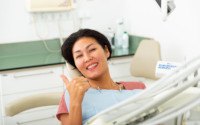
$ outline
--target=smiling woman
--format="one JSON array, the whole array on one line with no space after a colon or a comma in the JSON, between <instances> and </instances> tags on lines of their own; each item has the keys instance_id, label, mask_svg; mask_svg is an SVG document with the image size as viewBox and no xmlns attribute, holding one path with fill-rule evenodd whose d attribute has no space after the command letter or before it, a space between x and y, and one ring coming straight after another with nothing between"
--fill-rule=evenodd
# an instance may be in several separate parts
<instances>
[{"instance_id":1,"label":"smiling woman","mask_svg":"<svg viewBox=\"0 0 200 125\"><path fill-rule=\"evenodd\" d=\"M82 75L82 76L74 78L70 82L66 76L62 75L62 78L66 85L66 90L61 100L57 115L57 117L63 125L68 124L79 125L83 124L91 117L95 115L101 111L114 105L131 96L139 92L138 90L132 90L135 89L134 85L131 85L131 82L125 84L126 82L121 83L112 81L110 74L107 61L110 57L112 52L110 43L104 35L97 31L89 29L83 29L71 34L65 41L61 48L62 50L62 54L66 61L75 67Z\"/></svg>"},{"instance_id":2,"label":"smiling woman","mask_svg":"<svg viewBox=\"0 0 200 125\"><path fill-rule=\"evenodd\" d=\"M107 64L106 66L107 60L107 59L110 55L107 45L104 50L96 41L94 38L89 38L85 37L80 39L74 44L73 49L73 55L76 67L84 76L88 78L93 79L97 78L101 76L102 77L106 76L109 74Z\"/></svg>"}]
</instances>

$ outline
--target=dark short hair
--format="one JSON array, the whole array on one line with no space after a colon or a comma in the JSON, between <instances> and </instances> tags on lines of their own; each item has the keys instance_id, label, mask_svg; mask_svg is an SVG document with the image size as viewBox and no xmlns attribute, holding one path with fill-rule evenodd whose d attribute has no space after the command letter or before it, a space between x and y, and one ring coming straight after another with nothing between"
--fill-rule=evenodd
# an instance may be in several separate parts
<instances>
[{"instance_id":1,"label":"dark short hair","mask_svg":"<svg viewBox=\"0 0 200 125\"><path fill-rule=\"evenodd\" d=\"M72 65L76 68L74 60L72 51L73 47L76 42L77 41L82 38L85 37L90 37L95 39L100 46L101 46L104 50L106 45L107 46L110 53L110 57L109 55L108 59L111 57L112 51L110 43L106 36L105 36L101 33L97 31L90 29L82 29L78 30L79 31L73 33L66 39L61 47L61 51L62 55L66 61Z\"/></svg>"}]
</instances>

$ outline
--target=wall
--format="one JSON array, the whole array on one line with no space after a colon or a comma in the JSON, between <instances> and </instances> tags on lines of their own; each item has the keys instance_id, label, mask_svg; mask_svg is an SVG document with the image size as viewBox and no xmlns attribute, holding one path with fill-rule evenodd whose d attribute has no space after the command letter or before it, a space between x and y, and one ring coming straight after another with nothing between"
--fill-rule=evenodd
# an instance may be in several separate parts
<instances>
[{"instance_id":1,"label":"wall","mask_svg":"<svg viewBox=\"0 0 200 125\"><path fill-rule=\"evenodd\" d=\"M27 12L26 7L26 0L2 0L0 5L3 12L0 16L1 21L0 26L1 26L0 31L1 32L0 37L0 43L9 43L16 42L29 41L43 39L48 39L62 36L63 37L67 37L71 32L75 31L81 27L85 28L86 27L90 27L104 32L110 25L114 25L116 22L116 18L121 17L123 10L121 3L121 0L79 0L77 5L77 9L72 10L68 12L54 13L30 14L32 13ZM88 17L89 14L89 19Z\"/></svg>"},{"instance_id":2,"label":"wall","mask_svg":"<svg viewBox=\"0 0 200 125\"><path fill-rule=\"evenodd\" d=\"M126 24L126 28L129 33L144 36L151 37L159 41L161 45L162 55L163 60L176 61L183 61L189 59L193 56L200 54L198 47L200 39L199 35L200 31L200 23L196 23L200 21L200 9L198 6L200 2L199 0L175 0L176 8L173 13L171 13L166 21L163 21L160 9L154 0L85 0L79 0L78 8L72 11L68 12L64 12L60 14L50 14L34 15L36 22L37 28L39 33L39 37L35 32L33 20L33 15L29 14L26 10L25 5L25 0L2 0L0 5L1 13L0 17L1 21L0 26L0 43L18 42L23 41L37 40L41 37L44 39L53 38L61 36L63 37L67 37L67 35L81 27L85 28L87 27L96 29L106 34L108 26L115 30L116 26L116 20L120 18L124 18ZM83 17L81 19L78 17Z\"/></svg>"},{"instance_id":3,"label":"wall","mask_svg":"<svg viewBox=\"0 0 200 125\"><path fill-rule=\"evenodd\" d=\"M2 13L0 16L1 21L0 26L1 26L0 31L1 32L0 37L0 43L4 43L19 42L37 40L42 39L40 38L45 39L56 38L60 36L59 31L60 30L64 33L65 33L66 29L69 33L74 28L73 23L72 16L67 12L63 12L58 14L56 13L50 13L44 14L46 13L38 14L32 14L27 11L26 6L26 0L1 0L1 8L0 8ZM59 29L59 25L63 26L61 27L62 29Z\"/></svg>"},{"instance_id":4,"label":"wall","mask_svg":"<svg viewBox=\"0 0 200 125\"><path fill-rule=\"evenodd\" d=\"M156 5L154 0L129 0L126 6L128 10L126 14L129 21L131 32L132 34L136 34L140 35L149 36L156 39L161 43L162 57L164 60L179 61L183 61L188 59L195 55L200 54L200 52L198 48L200 39L199 35L200 31L200 24L198 23L200 20L200 10L199 6L200 2L199 0L174 0L175 4L176 4L176 8L173 13L170 14L168 18L165 22L162 19L160 8Z\"/></svg>"}]
</instances>

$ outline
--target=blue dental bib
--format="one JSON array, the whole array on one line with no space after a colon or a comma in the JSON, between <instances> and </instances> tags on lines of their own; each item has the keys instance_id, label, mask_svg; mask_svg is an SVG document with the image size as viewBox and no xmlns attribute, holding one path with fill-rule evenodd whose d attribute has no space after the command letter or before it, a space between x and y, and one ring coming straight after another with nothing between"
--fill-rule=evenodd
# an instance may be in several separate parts
<instances>
[{"instance_id":1,"label":"blue dental bib","mask_svg":"<svg viewBox=\"0 0 200 125\"><path fill-rule=\"evenodd\" d=\"M142 91L141 89L127 90L120 90L122 91L116 90L98 90L91 88L90 87L86 93L85 93L82 104L82 116L83 124L90 118L100 112L107 108L108 108L116 104L117 104L122 101ZM70 97L68 92L66 89L65 96L65 101L69 112L70 112L69 107Z\"/></svg>"}]
</instances>

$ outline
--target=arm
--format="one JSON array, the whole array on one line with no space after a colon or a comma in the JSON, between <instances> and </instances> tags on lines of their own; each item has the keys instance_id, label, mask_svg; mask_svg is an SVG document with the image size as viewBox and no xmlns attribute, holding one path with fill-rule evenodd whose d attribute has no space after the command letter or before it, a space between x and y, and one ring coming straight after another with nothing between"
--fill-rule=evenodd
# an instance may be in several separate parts
<instances>
[{"instance_id":1,"label":"arm","mask_svg":"<svg viewBox=\"0 0 200 125\"><path fill-rule=\"evenodd\" d=\"M66 114L62 114L60 117L60 118L62 125L82 125L82 112L81 105L73 105L72 107L70 102L70 110L71 112Z\"/></svg>"},{"instance_id":2,"label":"arm","mask_svg":"<svg viewBox=\"0 0 200 125\"><path fill-rule=\"evenodd\" d=\"M70 125L69 120L70 122L69 118L69 114L66 104L64 96L64 93L59 104L58 111L56 115L59 121L60 120L62 124L63 125ZM75 117L78 122L78 119L80 119L79 121L83 121L81 120L83 118L78 118L77 116L81 116L82 117L82 115L77 113L80 112L82 110L77 108L77 110L72 111L73 109L74 108L70 109L71 111L76 113L76 114L73 115L72 113L71 115L75 116Z\"/></svg>"},{"instance_id":3,"label":"arm","mask_svg":"<svg viewBox=\"0 0 200 125\"><path fill-rule=\"evenodd\" d=\"M90 87L88 82L86 78L80 77L73 79L70 83L68 80L65 76L61 76L64 82L69 93L70 98L70 102L69 113L64 113L60 115L60 120L62 124L63 125L82 125L82 103L83 97L88 88Z\"/></svg>"}]
</instances>

